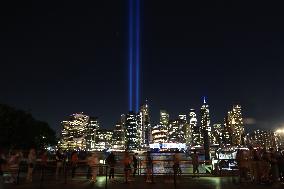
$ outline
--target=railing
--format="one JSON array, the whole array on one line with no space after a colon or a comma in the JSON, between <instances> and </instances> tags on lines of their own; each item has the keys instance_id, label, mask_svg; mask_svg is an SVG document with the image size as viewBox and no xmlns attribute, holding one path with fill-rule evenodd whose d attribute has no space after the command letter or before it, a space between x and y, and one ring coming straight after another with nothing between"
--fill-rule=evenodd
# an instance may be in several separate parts
<instances>
[{"instance_id":1,"label":"railing","mask_svg":"<svg viewBox=\"0 0 284 189\"><path fill-rule=\"evenodd\" d=\"M82 176L86 176L86 180L90 178L90 170L86 160L78 161L76 168L72 167L70 163L63 163L62 169L60 175L60 180L67 184L70 179ZM152 172L151 179L154 184L154 176L161 175L167 178L173 179L176 188L177 181L177 176L180 174L173 168L173 164L172 160L153 160ZM56 166L56 161L52 160L48 161L46 166L43 166L39 160L34 167L34 175L32 176L39 178L40 182L40 187L43 187L46 182L51 177L55 178ZM13 169L8 171L13 171L14 175L16 175L16 184L21 184L21 176L27 172L28 167L27 163L24 161L19 164L18 168ZM180 175L192 175L192 162L189 160L184 160L180 162L181 167L181 171ZM211 175L212 166L210 161L200 161L200 175ZM98 176L105 176L105 189L107 189L108 183L107 185L109 167L104 164L97 164L98 172ZM146 176L146 161L142 160L139 160L137 170L137 175L141 175ZM124 175L124 166L122 161L118 161L115 166L115 175Z\"/></svg>"}]
</instances>

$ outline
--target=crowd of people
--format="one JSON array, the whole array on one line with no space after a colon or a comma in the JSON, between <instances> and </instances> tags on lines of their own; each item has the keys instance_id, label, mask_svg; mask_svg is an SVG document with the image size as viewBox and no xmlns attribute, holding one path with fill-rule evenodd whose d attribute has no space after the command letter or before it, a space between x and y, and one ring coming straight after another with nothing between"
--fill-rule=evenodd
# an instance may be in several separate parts
<instances>
[{"instance_id":1,"label":"crowd of people","mask_svg":"<svg viewBox=\"0 0 284 189\"><path fill-rule=\"evenodd\" d=\"M103 158L94 152L90 153L76 152L78 151L69 152L58 149L52 156L49 151L43 150L37 151L32 148L28 152L19 150L12 150L8 152L0 151L0 177L5 172L10 174L5 174L5 183L15 183L17 179L17 171L21 163L25 162L26 168L26 182L32 182L33 178L33 174L36 164L42 178L49 165L50 167L49 161L53 162L55 180L59 180L67 165L71 173L71 177L74 178L78 167L79 159L83 161L88 167L88 171L87 176L91 181L96 182L96 177L100 166L99 159ZM113 151L106 157L105 162L107 164L109 172L109 181L114 183L115 170L123 168L125 183L127 183L135 178L141 165L139 160L138 153L130 153L125 151L122 157L118 158ZM147 152L143 164L145 175L145 182L153 182L153 160L150 152ZM180 162L181 158L179 153L175 153L173 156L173 172L177 174L181 174ZM192 161L194 169L194 173L198 172L198 156L195 151L192 155Z\"/></svg>"},{"instance_id":2,"label":"crowd of people","mask_svg":"<svg viewBox=\"0 0 284 189\"><path fill-rule=\"evenodd\" d=\"M240 177L240 182L251 182L263 184L270 183L280 182L284 182L284 152L280 149L276 150L272 148L268 150L264 149L256 149L250 146L249 150L243 149L239 149L237 152L236 158L239 169Z\"/></svg>"}]
</instances>

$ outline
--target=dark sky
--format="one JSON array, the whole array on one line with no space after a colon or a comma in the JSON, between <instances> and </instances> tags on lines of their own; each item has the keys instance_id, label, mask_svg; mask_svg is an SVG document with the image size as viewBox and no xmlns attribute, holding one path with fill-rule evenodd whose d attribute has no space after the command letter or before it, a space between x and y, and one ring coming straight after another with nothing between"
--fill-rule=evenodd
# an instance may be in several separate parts
<instances>
[{"instance_id":1,"label":"dark sky","mask_svg":"<svg viewBox=\"0 0 284 189\"><path fill-rule=\"evenodd\" d=\"M173 119L180 113L188 113L190 108L200 109L202 95L207 96L213 122L221 122L233 103L241 103L244 117L251 118L256 122L246 127L273 128L284 124L283 102L284 90L283 62L284 58L284 16L282 6L268 1L255 3L248 1L185 1L145 0L141 10L141 32L142 36L141 51L141 100L148 99L151 109L152 120L157 121L159 117L159 109L167 109ZM60 121L64 120L69 114L82 111L89 115L98 116L104 128L112 128L120 115L128 111L128 68L127 55L128 34L127 1L113 0L87 1L67 1L20 1L1 4L0 55L1 60L0 79L0 103L8 104L17 108L29 111L38 119L46 121L56 130L60 131Z\"/></svg>"}]
</instances>

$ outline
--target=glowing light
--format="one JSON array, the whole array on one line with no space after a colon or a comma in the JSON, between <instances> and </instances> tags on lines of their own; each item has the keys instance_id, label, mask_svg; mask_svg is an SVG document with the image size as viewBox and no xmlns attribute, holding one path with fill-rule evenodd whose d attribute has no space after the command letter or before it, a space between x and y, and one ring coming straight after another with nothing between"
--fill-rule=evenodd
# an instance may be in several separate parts
<instances>
[{"instance_id":1,"label":"glowing light","mask_svg":"<svg viewBox=\"0 0 284 189\"><path fill-rule=\"evenodd\" d=\"M129 32L129 45L128 43L129 52L128 50L129 56L129 109L132 112L135 105L135 111L138 112L140 103L139 104L140 96L140 43L140 0L129 0ZM135 99L134 97L135 94Z\"/></svg>"},{"instance_id":2,"label":"glowing light","mask_svg":"<svg viewBox=\"0 0 284 189\"><path fill-rule=\"evenodd\" d=\"M277 132L275 133L284 133L284 129L279 129L275 131Z\"/></svg>"},{"instance_id":3,"label":"glowing light","mask_svg":"<svg viewBox=\"0 0 284 189\"><path fill-rule=\"evenodd\" d=\"M140 0L137 0L136 3L136 109L135 109L137 113L139 109L139 89L140 83L139 79L140 75L140 42Z\"/></svg>"},{"instance_id":4,"label":"glowing light","mask_svg":"<svg viewBox=\"0 0 284 189\"><path fill-rule=\"evenodd\" d=\"M203 103L206 104L206 97L204 95L203 99Z\"/></svg>"},{"instance_id":5,"label":"glowing light","mask_svg":"<svg viewBox=\"0 0 284 189\"><path fill-rule=\"evenodd\" d=\"M132 47L133 43L133 11L132 6L133 8L132 1L133 0L129 0L129 110L131 111L133 108L133 87L132 89L133 85L132 81L133 79L133 45Z\"/></svg>"}]
</instances>

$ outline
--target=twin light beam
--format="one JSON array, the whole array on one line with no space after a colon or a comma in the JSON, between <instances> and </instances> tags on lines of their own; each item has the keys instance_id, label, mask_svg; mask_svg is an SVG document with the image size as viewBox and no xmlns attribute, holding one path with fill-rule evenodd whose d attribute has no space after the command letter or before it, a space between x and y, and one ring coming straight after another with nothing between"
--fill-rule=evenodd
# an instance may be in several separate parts
<instances>
[{"instance_id":1,"label":"twin light beam","mask_svg":"<svg viewBox=\"0 0 284 189\"><path fill-rule=\"evenodd\" d=\"M140 95L139 97L140 91L140 0L129 0L129 8L128 6L129 14L129 18L128 22L129 30L129 43L128 47L129 53L129 105L129 110L132 111L138 112L140 103Z\"/></svg>"}]
</instances>

